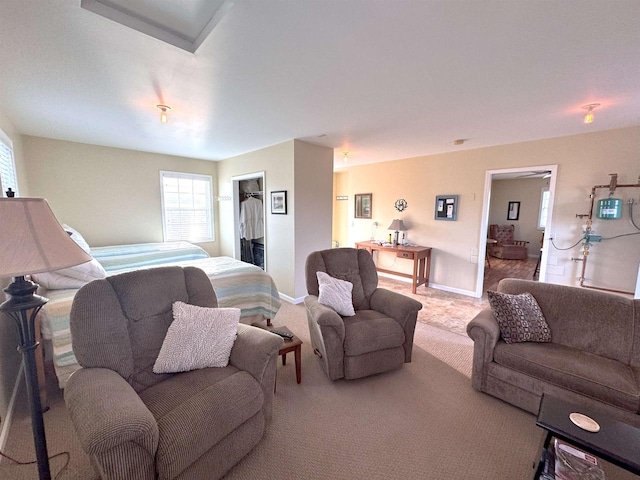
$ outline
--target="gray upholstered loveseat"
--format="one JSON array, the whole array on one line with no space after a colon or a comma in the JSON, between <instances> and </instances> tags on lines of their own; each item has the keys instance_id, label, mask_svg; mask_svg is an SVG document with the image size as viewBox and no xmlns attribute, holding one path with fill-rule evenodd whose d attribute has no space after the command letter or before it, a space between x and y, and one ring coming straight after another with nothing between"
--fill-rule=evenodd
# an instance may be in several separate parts
<instances>
[{"instance_id":1,"label":"gray upholstered loveseat","mask_svg":"<svg viewBox=\"0 0 640 480\"><path fill-rule=\"evenodd\" d=\"M102 479L136 480L167 479L216 479L221 477L259 442L271 417L277 355L283 339L260 328L239 324L227 367L194 369L183 373L155 374L152 370L172 320L172 303L178 301L203 307L217 307L217 301L210 281L202 270L192 267L162 267L131 272L96 280L82 287L75 296L71 312L71 329L74 351L82 368L71 375L64 393L65 401L82 446L90 456Z\"/></svg>"},{"instance_id":2,"label":"gray upholstered loveseat","mask_svg":"<svg viewBox=\"0 0 640 480\"><path fill-rule=\"evenodd\" d=\"M505 279L498 284L498 291L510 294L529 292L534 296L542 311L551 331L551 343L528 342L507 344L501 338L498 323L489 307L482 311L467 325L467 333L474 341L472 384L475 389L487 393L530 412L537 413L541 396L546 393L580 405L596 406L618 417L640 413L640 301L617 295L594 290L515 279Z\"/></svg>"}]
</instances>

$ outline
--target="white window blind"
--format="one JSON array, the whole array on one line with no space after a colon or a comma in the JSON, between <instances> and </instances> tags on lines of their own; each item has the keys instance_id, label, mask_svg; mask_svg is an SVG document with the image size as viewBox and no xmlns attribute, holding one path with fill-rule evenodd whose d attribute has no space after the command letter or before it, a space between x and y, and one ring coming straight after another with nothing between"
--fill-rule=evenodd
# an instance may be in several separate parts
<instances>
[{"instance_id":1,"label":"white window blind","mask_svg":"<svg viewBox=\"0 0 640 480\"><path fill-rule=\"evenodd\" d=\"M6 198L6 192L9 187L18 195L17 177L13 152L12 141L0 129L0 187L2 192L2 196Z\"/></svg>"},{"instance_id":2,"label":"white window blind","mask_svg":"<svg viewBox=\"0 0 640 480\"><path fill-rule=\"evenodd\" d=\"M174 172L160 171L164 242L184 240L194 242L214 241L212 176Z\"/></svg>"}]
</instances>

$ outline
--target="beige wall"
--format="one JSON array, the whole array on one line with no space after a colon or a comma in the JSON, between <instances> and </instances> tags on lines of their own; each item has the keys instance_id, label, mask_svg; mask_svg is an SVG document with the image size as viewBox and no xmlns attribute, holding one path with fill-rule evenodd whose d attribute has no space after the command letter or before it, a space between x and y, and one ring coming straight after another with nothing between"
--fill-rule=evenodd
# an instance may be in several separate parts
<instances>
[{"instance_id":1,"label":"beige wall","mask_svg":"<svg viewBox=\"0 0 640 480\"><path fill-rule=\"evenodd\" d=\"M264 201L269 202L269 191L287 190L288 215L271 215L269 203L266 207L265 230L265 249L266 263L265 268L272 276L279 291L292 295L294 288L293 283L295 263L291 254L294 250L294 218L291 212L293 203L294 177L293 163L294 153L294 140L218 162L218 178L220 195L232 197L232 177L236 177L264 171ZM223 233L220 238L220 254L234 257L234 201L219 201L219 213L220 229Z\"/></svg>"},{"instance_id":2,"label":"beige wall","mask_svg":"<svg viewBox=\"0 0 640 480\"><path fill-rule=\"evenodd\" d=\"M217 190L217 166L215 162L63 141L31 136L23 136L23 144L31 196L46 197L59 221L79 230L91 246L99 246L163 241L159 171L163 170L212 175L214 186L214 198ZM218 255L219 250L219 241L199 244L212 255Z\"/></svg>"},{"instance_id":3,"label":"beige wall","mask_svg":"<svg viewBox=\"0 0 640 480\"><path fill-rule=\"evenodd\" d=\"M538 230L539 211L542 188L547 187L549 183L547 179L538 178L493 180L492 184L489 217L489 224L513 224L515 228L515 235L514 239L528 241L527 247L529 255L537 258L540 251L542 230ZM520 201L519 220L507 220L508 204L512 201Z\"/></svg>"},{"instance_id":4,"label":"beige wall","mask_svg":"<svg viewBox=\"0 0 640 480\"><path fill-rule=\"evenodd\" d=\"M272 215L268 204L265 222L265 233L266 269L273 278L279 291L293 299L298 299L306 294L304 279L304 260L309 249L321 246L329 249L331 238L332 149L320 147L294 140L218 162L219 194L232 197L232 178L259 172L265 172L265 201L269 202L270 191L287 190L288 215ZM234 201L222 201L219 205L221 231L226 233L221 236L221 255L233 256Z\"/></svg>"},{"instance_id":5,"label":"beige wall","mask_svg":"<svg viewBox=\"0 0 640 480\"><path fill-rule=\"evenodd\" d=\"M294 177L295 181L294 199L295 231L295 260L294 293L293 298L302 299L307 293L304 266L310 252L331 248L333 172L333 150L329 148L315 145L296 140L295 147Z\"/></svg>"},{"instance_id":6,"label":"beige wall","mask_svg":"<svg viewBox=\"0 0 640 480\"><path fill-rule=\"evenodd\" d=\"M371 222L379 221L377 239L387 239L387 227L393 218L402 218L409 228L408 237L409 242L434 247L431 278L434 283L455 291L470 293L476 290L484 184L487 170L553 164L558 164L558 172L552 232L559 247L569 246L578 240L584 227L584 221L576 218L576 213L586 213L589 209L589 195L592 186L609 182L609 173L618 172L618 183L635 183L640 173L640 126L621 129L421 157L369 165L349 167L339 173L347 175L345 195L349 195L349 222L348 245L371 236ZM589 270L595 284L628 289L634 285L640 259L640 243L637 236L629 236L595 246L603 258L608 258L607 267L602 263ZM579 250L561 251L552 248L549 253L547 282L576 285L581 266L570 260ZM434 221L434 198L440 194L460 194L458 221ZM352 219L353 194L373 192L373 218L369 220ZM412 263L397 259L390 254L379 259L386 267L407 273ZM401 214L394 210L394 201L405 197L409 208ZM632 230L628 222L608 222L606 228Z\"/></svg>"},{"instance_id":7,"label":"beige wall","mask_svg":"<svg viewBox=\"0 0 640 480\"><path fill-rule=\"evenodd\" d=\"M10 400L21 362L21 355L17 350L19 339L14 321L0 312L0 429L4 428L4 423L7 413ZM25 171L21 137L10 120L0 110L0 128L12 141L18 179L18 188L21 196L28 196L29 192ZM0 288L4 288L12 280L0 278ZM0 303L4 301L4 294L0 294Z\"/></svg>"},{"instance_id":8,"label":"beige wall","mask_svg":"<svg viewBox=\"0 0 640 480\"><path fill-rule=\"evenodd\" d=\"M337 197L348 196L348 183L347 185L348 176L347 172L338 171L334 173L333 196L333 221L332 226L333 232L332 237L334 241L338 242L338 246L346 246L348 237L348 215L350 206L353 207L351 197L346 200L337 200Z\"/></svg>"}]
</instances>

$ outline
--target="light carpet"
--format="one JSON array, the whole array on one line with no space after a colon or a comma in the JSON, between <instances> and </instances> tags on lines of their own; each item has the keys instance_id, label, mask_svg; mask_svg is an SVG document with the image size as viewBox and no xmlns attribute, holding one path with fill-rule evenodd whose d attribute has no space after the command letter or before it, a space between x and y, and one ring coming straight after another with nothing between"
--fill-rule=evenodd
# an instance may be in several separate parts
<instances>
[{"instance_id":1,"label":"light carpet","mask_svg":"<svg viewBox=\"0 0 640 480\"><path fill-rule=\"evenodd\" d=\"M435 479L439 480L530 479L543 433L535 424L534 416L472 389L470 383L472 344L470 339L424 323L417 324L413 361L394 371L359 380L330 382L311 350L304 308L284 302L273 324L287 326L302 339L302 384L296 384L293 355L289 354L286 367L278 361L278 378L273 417L262 442L227 474L227 479ZM66 450L71 452L71 463L60 479L96 479L86 456L80 449L59 393L50 389L52 408L45 416L50 454ZM23 459L34 456L28 419L27 415L15 421L7 452ZM0 479L36 479L36 468L4 464L0 465ZM632 480L634 476L607 464L607 480ZM52 461L53 475L62 467L62 458Z\"/></svg>"}]
</instances>

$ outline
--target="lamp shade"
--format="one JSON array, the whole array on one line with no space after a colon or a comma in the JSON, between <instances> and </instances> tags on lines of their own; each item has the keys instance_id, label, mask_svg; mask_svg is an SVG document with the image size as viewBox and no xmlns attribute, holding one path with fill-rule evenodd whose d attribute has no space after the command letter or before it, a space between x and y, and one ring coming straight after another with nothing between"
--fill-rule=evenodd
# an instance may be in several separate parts
<instances>
[{"instance_id":1,"label":"lamp shade","mask_svg":"<svg viewBox=\"0 0 640 480\"><path fill-rule=\"evenodd\" d=\"M400 219L394 219L391 224L388 228L388 230L401 231L405 231L407 230L403 223L404 222Z\"/></svg>"},{"instance_id":2,"label":"lamp shade","mask_svg":"<svg viewBox=\"0 0 640 480\"><path fill-rule=\"evenodd\" d=\"M38 198L0 198L0 277L14 277L60 269L69 267L90 261L92 257L73 241L57 220L45 199Z\"/></svg>"}]
</instances>

